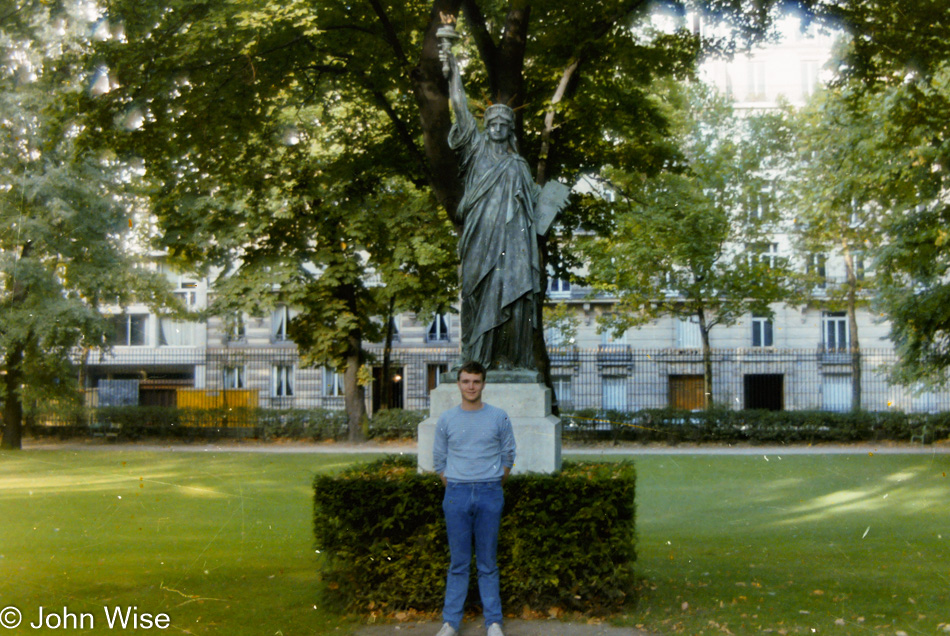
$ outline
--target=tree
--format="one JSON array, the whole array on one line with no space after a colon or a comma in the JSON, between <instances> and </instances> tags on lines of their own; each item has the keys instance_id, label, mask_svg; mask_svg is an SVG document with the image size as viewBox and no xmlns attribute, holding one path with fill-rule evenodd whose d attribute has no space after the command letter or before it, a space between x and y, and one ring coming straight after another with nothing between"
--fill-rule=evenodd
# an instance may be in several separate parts
<instances>
[{"instance_id":1,"label":"tree","mask_svg":"<svg viewBox=\"0 0 950 636\"><path fill-rule=\"evenodd\" d=\"M870 270L870 259L882 245L886 216L878 196L886 184L890 161L885 145L886 127L882 127L877 116L880 106L879 100L852 84L846 84L818 92L799 115L795 127L798 149L797 165L789 176L792 186L790 199L795 220L796 243L805 260L819 258L830 252L840 255L845 267L844 279L829 279L813 268L810 283L826 297L829 308L847 310L849 329L848 351L851 361L852 409L861 410L861 351L856 313L859 306L866 306L876 287L876 278Z\"/></svg>"},{"instance_id":2,"label":"tree","mask_svg":"<svg viewBox=\"0 0 950 636\"><path fill-rule=\"evenodd\" d=\"M607 235L579 237L577 246L589 266L589 280L595 290L615 296L620 300L601 326L619 333L664 315L697 320L702 341L705 408L712 407L713 385L710 331L718 325L732 325L749 312L771 316L770 303L793 298L793 278L785 260L778 256L768 238L776 218L769 185L777 167L769 163L786 153L779 152L782 142L788 140L782 117L773 115L741 121L735 117L728 102L698 84L687 88L673 134L683 152L681 163L649 180L616 168L605 171L606 180L621 196L611 210L613 231Z\"/></svg>"},{"instance_id":3,"label":"tree","mask_svg":"<svg viewBox=\"0 0 950 636\"><path fill-rule=\"evenodd\" d=\"M891 321L891 337L900 356L900 365L895 375L904 382L947 383L950 366L950 310L946 302L950 294L950 247L947 240L947 229L950 218L950 139L946 124L946 113L950 111L950 64L945 63L928 78L883 89L879 93L878 124L885 132L881 150L889 159L888 179L878 193L879 200L890 212L885 229L887 242L875 263L882 282L879 298L881 308Z\"/></svg>"},{"instance_id":4,"label":"tree","mask_svg":"<svg viewBox=\"0 0 950 636\"><path fill-rule=\"evenodd\" d=\"M76 402L79 392L69 354L76 347L105 347L111 326L104 312L107 306L128 302L134 295L157 306L163 299L163 288L158 278L134 269L135 258L128 251L133 206L126 190L128 169L112 157L83 152L76 144L77 130L74 121L57 108L53 96L57 90L81 91L81 79L70 59L84 44L89 25L78 8L71 6L54 22L45 12L8 14L0 26L0 215L0 347L4 376L0 391L3 401L3 448L21 448L23 414L36 401Z\"/></svg>"},{"instance_id":5,"label":"tree","mask_svg":"<svg viewBox=\"0 0 950 636\"><path fill-rule=\"evenodd\" d=\"M536 166L537 180L561 179L569 183L609 162L655 173L669 155L663 109L650 92L654 78L688 75L701 45L698 37L684 29L668 35L645 28L651 3L644 0L583 1L569 6L554 0L491 3L468 0L330 2L259 0L241 3L181 0L110 0L104 20L122 27L123 37L101 42L88 64L103 66L115 80L107 94L77 101L75 107L88 115L84 143L113 149L120 156L142 157L152 186L151 201L168 251L190 265L215 264L233 279L219 290L263 290L269 278L304 311L295 321L305 357L347 367L346 393L352 433L360 414L355 371L361 363L361 344L385 308L362 283L368 271L396 271L381 262L394 251L378 243L367 215L392 182L430 196L427 229L444 229L443 218L459 227L455 212L461 193L457 162L446 141L451 119L436 37L443 15L459 17L472 70L466 72L469 90L487 101L504 101L520 109L517 125L522 153ZM767 25L775 3L710 2L725 15L736 17L743 33L761 32ZM568 228L579 222L577 210L565 212L561 223ZM386 205L387 214L403 213L396 203ZM544 347L540 337L534 346L543 363ZM401 296L406 308L419 305ZM263 291L245 297L263 300Z\"/></svg>"},{"instance_id":6,"label":"tree","mask_svg":"<svg viewBox=\"0 0 950 636\"><path fill-rule=\"evenodd\" d=\"M821 13L845 26L853 35L839 66L839 81L853 103L864 102L874 123L872 142L863 145L877 158L880 180L873 184L869 197L887 213L881 233L885 242L875 260L879 307L892 323L891 336L902 360L896 376L906 381L947 381L946 371L950 366L950 311L945 300L950 294L947 276L950 250L944 236L950 213L948 196L950 153L945 115L950 107L950 23L946 18L946 4L939 0L925 0L866 2L852 0L828 4Z\"/></svg>"}]
</instances>

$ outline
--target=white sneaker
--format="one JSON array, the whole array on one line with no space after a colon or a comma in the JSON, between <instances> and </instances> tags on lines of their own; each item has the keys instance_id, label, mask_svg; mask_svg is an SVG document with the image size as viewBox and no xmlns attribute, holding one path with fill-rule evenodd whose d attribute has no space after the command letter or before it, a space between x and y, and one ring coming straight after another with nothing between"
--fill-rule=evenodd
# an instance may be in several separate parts
<instances>
[{"instance_id":1,"label":"white sneaker","mask_svg":"<svg viewBox=\"0 0 950 636\"><path fill-rule=\"evenodd\" d=\"M450 624L445 622L439 632L435 636L456 636L457 632Z\"/></svg>"},{"instance_id":2,"label":"white sneaker","mask_svg":"<svg viewBox=\"0 0 950 636\"><path fill-rule=\"evenodd\" d=\"M500 623L493 623L488 627L487 636L504 636L501 627Z\"/></svg>"}]
</instances>

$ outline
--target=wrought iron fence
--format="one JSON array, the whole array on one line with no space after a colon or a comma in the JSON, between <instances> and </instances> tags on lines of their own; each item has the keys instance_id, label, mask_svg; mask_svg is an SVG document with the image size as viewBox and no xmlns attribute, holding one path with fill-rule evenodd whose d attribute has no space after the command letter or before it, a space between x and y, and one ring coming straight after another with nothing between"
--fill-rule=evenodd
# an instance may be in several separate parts
<instances>
[{"instance_id":1,"label":"wrought iron fence","mask_svg":"<svg viewBox=\"0 0 950 636\"><path fill-rule=\"evenodd\" d=\"M334 368L302 368L295 346L272 348L147 348L127 347L87 358L82 365L86 386L86 407L125 406L176 407L203 410L255 408L272 409L343 409L343 378ZM860 353L860 388L855 389L852 354L834 351L752 348L713 351L709 362L712 370L711 397L714 405L731 409L805 410L848 411L859 398L862 409L870 411L938 412L950 411L950 392L918 391L890 382L888 372L897 360L893 350L865 350ZM562 412L586 409L629 411L670 407L688 409L702 408L705 393L703 352L695 349L635 349L625 346L603 346L596 349L549 348L555 399ZM458 348L395 348L389 352L388 369L392 390L388 396L389 406L417 410L428 410L430 392L457 358ZM382 406L383 366L387 356L381 347L367 347L368 361L363 375L367 407L371 413Z\"/></svg>"}]
</instances>

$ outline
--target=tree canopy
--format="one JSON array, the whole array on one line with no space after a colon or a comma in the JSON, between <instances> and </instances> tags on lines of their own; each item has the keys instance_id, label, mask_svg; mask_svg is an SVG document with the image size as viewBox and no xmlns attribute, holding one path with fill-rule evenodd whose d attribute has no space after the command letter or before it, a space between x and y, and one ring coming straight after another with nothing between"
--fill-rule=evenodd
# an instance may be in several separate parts
<instances>
[{"instance_id":1,"label":"tree canopy","mask_svg":"<svg viewBox=\"0 0 950 636\"><path fill-rule=\"evenodd\" d=\"M108 347L110 324L104 312L123 306L134 297L155 307L170 301L159 277L135 268L136 260L130 252L136 197L129 189L130 167L110 153L88 152L77 144L78 130L57 99L58 95L83 91L82 74L74 64L76 52L89 42L87 18L77 9L52 20L45 12L7 15L0 27L0 287L0 348L3 358L4 448L19 448L24 405L50 398L64 402L77 398L77 384L71 376L70 351L75 347Z\"/></svg>"},{"instance_id":2,"label":"tree canopy","mask_svg":"<svg viewBox=\"0 0 950 636\"><path fill-rule=\"evenodd\" d=\"M540 179L573 177L610 161L655 172L668 155L663 115L648 89L653 76L688 73L699 45L689 32L637 34L629 28L648 6L642 2L591 2L568 9L559 3L396 2L216 2L115 0L105 4L101 21L111 29L87 58L90 67L104 70L109 89L97 95L78 94L71 108L84 116L83 144L142 161L161 246L183 266L211 268L225 273L220 285L222 304L252 308L275 298L275 284L282 299L301 308L290 329L306 360L344 368L351 432L355 437L362 416L357 371L364 362L363 339L378 340L383 295L397 293L402 309L432 312L455 300L454 224L460 189L456 159L446 143L450 117L435 35L443 14L460 17L472 91L483 105L500 100L518 106L523 152L536 164ZM367 284L379 274L387 292Z\"/></svg>"},{"instance_id":3,"label":"tree canopy","mask_svg":"<svg viewBox=\"0 0 950 636\"><path fill-rule=\"evenodd\" d=\"M576 244L589 268L587 277L594 289L619 300L601 327L620 333L665 315L696 322L700 332L706 364L705 383L706 406L711 406L712 388L709 332L718 325L732 325L751 312L770 317L770 303L794 299L795 286L786 257L780 257L769 238L780 220L774 204L775 158L789 155L779 147L790 140L781 114L738 119L727 100L699 84L684 87L672 134L683 153L682 163L644 183L639 175L612 168L604 174L617 195L617 203L609 206L612 231L578 237Z\"/></svg>"},{"instance_id":4,"label":"tree canopy","mask_svg":"<svg viewBox=\"0 0 950 636\"><path fill-rule=\"evenodd\" d=\"M842 55L838 82L853 104L861 105L874 125L871 134L862 143L869 158L873 158L878 177L867 185L867 198L885 212L879 243L883 243L874 264L880 286L879 309L891 320L891 335L902 361L896 376L905 381L946 381L950 360L950 307L945 301L950 295L950 246L945 239L950 207L950 138L946 116L950 109L950 32L946 3L939 0L924 0L869 2L851 0L828 7L824 14L842 22L853 35ZM828 123L831 135L848 136L848 120Z\"/></svg>"}]
</instances>

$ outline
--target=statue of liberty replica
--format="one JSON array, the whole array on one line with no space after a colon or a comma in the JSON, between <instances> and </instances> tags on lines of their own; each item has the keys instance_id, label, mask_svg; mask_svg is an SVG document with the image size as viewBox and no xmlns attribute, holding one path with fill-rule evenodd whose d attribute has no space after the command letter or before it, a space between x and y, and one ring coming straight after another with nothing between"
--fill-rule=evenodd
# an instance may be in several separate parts
<instances>
[{"instance_id":1,"label":"statue of liberty replica","mask_svg":"<svg viewBox=\"0 0 950 636\"><path fill-rule=\"evenodd\" d=\"M567 200L568 188L554 181L543 190L533 180L528 164L518 153L515 129L515 111L506 104L491 104L484 112L484 132L480 130L470 110L456 59L451 49L452 40L459 38L451 24L445 24L438 32L442 44L440 55L449 85L449 97L454 119L447 142L457 154L464 183L463 197L458 207L458 215L463 224L459 242L461 269L461 362L476 360L491 371L535 371L534 331L541 327L537 324L538 304L542 300L538 235L546 234L554 217Z\"/></svg>"},{"instance_id":2,"label":"statue of liberty replica","mask_svg":"<svg viewBox=\"0 0 950 636\"><path fill-rule=\"evenodd\" d=\"M463 224L458 246L461 266L461 358L455 370L467 361L477 361L489 371L484 391L487 402L504 410L510 416L518 450L514 472L554 473L561 468L561 424L551 411L551 390L541 382L534 354L535 331L540 328L536 318L542 298L538 236L545 234L567 199L569 188L553 181L540 188L533 179L527 163L518 153L515 132L515 112L506 104L492 104L485 110L483 131L471 113L451 45L459 37L451 24L445 24L436 32L441 42L440 55L449 85L449 100L455 118L447 141L457 154L465 189L457 213ZM432 470L435 429L438 416L461 402L459 387L445 381L430 393L430 416L418 427L418 458L420 471Z\"/></svg>"}]
</instances>

